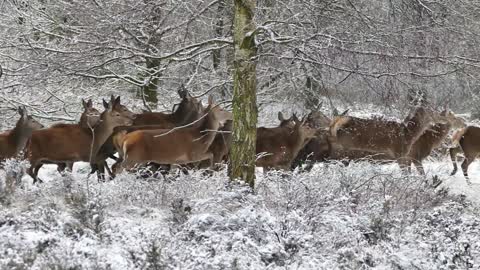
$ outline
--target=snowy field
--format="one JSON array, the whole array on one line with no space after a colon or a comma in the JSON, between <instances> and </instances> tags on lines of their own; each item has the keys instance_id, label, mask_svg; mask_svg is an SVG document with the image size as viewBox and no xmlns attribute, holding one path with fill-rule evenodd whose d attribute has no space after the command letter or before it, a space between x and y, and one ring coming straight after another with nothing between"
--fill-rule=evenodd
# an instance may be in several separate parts
<instances>
[{"instance_id":1,"label":"snowy field","mask_svg":"<svg viewBox=\"0 0 480 270\"><path fill-rule=\"evenodd\" d=\"M470 169L473 184L468 186L460 173L450 178L451 164L446 160L439 162L427 162L428 182L436 174L444 183L436 189L425 183L425 179L415 174L408 176L401 173L397 165L374 165L364 162L353 163L348 166L319 164L310 173L276 174L264 175L259 171L255 193L251 194L244 185L229 183L224 170L210 177L203 176L201 172L168 177L166 181L154 179L144 180L128 174L121 175L113 181L98 184L93 175L87 182L88 164L76 163L73 174L59 175L54 166L47 166L39 174L46 182L38 186L32 186L29 176L24 177L12 196L2 198L4 202L0 211L0 269L457 269L480 269L480 163L474 163Z\"/></svg>"}]
</instances>

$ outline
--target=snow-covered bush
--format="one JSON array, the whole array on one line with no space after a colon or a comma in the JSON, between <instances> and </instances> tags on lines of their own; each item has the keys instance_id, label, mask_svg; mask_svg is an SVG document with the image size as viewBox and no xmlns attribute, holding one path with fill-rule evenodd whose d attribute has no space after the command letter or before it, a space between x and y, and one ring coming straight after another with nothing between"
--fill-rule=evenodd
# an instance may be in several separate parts
<instances>
[{"instance_id":1,"label":"snow-covered bush","mask_svg":"<svg viewBox=\"0 0 480 270\"><path fill-rule=\"evenodd\" d=\"M433 188L425 177L402 174L396 165L373 165L366 162L357 162L344 167L340 164L318 165L309 173L278 173L258 174L257 187L253 193L245 185L229 182L224 170L207 177L202 171L191 172L187 175L167 176L167 180L153 179L145 180L130 174L122 174L113 181L102 183L87 178L86 169L60 176L50 168L48 182L38 186L31 186L28 176L23 179L24 188L16 191L10 205L0 209L0 269L7 269L291 269L463 269L480 267L480 220L478 207L463 196L451 194L446 187ZM440 175L444 181L447 175Z\"/></svg>"}]
</instances>

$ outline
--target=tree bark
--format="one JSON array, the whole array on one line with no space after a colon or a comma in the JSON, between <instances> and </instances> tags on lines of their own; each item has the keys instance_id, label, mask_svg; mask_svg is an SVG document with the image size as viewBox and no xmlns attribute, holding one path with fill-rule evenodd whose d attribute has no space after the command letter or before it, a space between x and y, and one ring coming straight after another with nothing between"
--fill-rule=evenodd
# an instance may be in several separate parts
<instances>
[{"instance_id":1,"label":"tree bark","mask_svg":"<svg viewBox=\"0 0 480 270\"><path fill-rule=\"evenodd\" d=\"M230 153L229 175L231 180L245 180L253 190L255 179L256 143L257 108L256 101L256 65L255 61L256 51L254 36L255 25L253 19L256 6L256 0L235 0L234 27L234 79L233 114L233 138Z\"/></svg>"},{"instance_id":2,"label":"tree bark","mask_svg":"<svg viewBox=\"0 0 480 270\"><path fill-rule=\"evenodd\" d=\"M225 0L220 0L218 3L217 14L218 18L215 24L214 29L214 33L216 38L221 38L222 36L223 29L224 25L224 18ZM212 57L213 67L216 71L219 69L221 61L221 49L217 49L212 51Z\"/></svg>"},{"instance_id":3,"label":"tree bark","mask_svg":"<svg viewBox=\"0 0 480 270\"><path fill-rule=\"evenodd\" d=\"M141 87L143 88L138 91L138 96L145 100L147 102L153 105L157 105L158 101L157 92L159 79L159 75L157 73L156 75L152 77L148 84ZM146 62L146 66L149 71L153 73L154 71L158 70L160 65L160 61L156 59L148 59L147 57ZM149 76L148 74L145 76ZM144 95L143 97L140 95Z\"/></svg>"}]
</instances>

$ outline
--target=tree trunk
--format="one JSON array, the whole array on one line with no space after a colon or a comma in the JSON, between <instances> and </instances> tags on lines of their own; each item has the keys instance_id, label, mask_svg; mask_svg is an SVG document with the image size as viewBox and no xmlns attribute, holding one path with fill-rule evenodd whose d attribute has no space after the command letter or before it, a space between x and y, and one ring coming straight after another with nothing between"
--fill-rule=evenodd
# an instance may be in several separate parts
<instances>
[{"instance_id":1,"label":"tree trunk","mask_svg":"<svg viewBox=\"0 0 480 270\"><path fill-rule=\"evenodd\" d=\"M214 33L216 38L221 38L223 33L224 21L224 12L223 12L225 8L225 0L220 0L218 3L217 14L218 18L215 24L214 29ZM217 49L212 51L212 57L213 67L216 71L219 69L221 61L221 49Z\"/></svg>"},{"instance_id":2,"label":"tree trunk","mask_svg":"<svg viewBox=\"0 0 480 270\"><path fill-rule=\"evenodd\" d=\"M253 18L256 5L256 0L235 0L234 29L234 79L233 114L233 138L230 153L229 175L231 180L241 179L248 183L253 190L255 178L256 142L257 108L256 101L256 65L255 61L256 51L254 36L252 33L255 29Z\"/></svg>"},{"instance_id":3,"label":"tree trunk","mask_svg":"<svg viewBox=\"0 0 480 270\"><path fill-rule=\"evenodd\" d=\"M142 87L138 92L138 96L145 100L147 102L153 105L157 105L158 102L157 91L159 79L159 74L155 74L151 79L147 85L142 86ZM159 69L160 63L161 62L157 59L146 59L146 66L149 71L150 74L155 73L157 73L155 71ZM151 76L148 74L146 74L146 76ZM143 98L142 96L143 93Z\"/></svg>"}]
</instances>

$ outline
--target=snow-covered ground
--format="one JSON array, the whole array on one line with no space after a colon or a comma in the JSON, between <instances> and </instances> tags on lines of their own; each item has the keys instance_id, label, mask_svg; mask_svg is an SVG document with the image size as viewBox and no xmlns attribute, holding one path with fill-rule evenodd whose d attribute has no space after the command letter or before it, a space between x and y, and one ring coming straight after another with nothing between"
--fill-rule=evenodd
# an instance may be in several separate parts
<instances>
[{"instance_id":1,"label":"snow-covered ground","mask_svg":"<svg viewBox=\"0 0 480 270\"><path fill-rule=\"evenodd\" d=\"M74 173L61 176L55 171L55 166L45 166L40 175L46 183L33 187L30 177L24 176L21 184L0 209L0 269L455 269L480 269L480 211L479 207L480 163L473 164L470 169L473 184L468 186L460 173L450 178L451 165L445 160L440 162L427 162L428 181L436 174L444 183L436 189L425 183L425 179L415 174L411 176L402 174L396 164L375 165L364 162L353 163L349 166L319 164L310 173L277 174L258 174L257 185L254 195L242 184L230 184L224 170L207 177L198 172L162 180L143 180L127 174L121 175L113 181L98 184L93 175L87 182L88 166L84 163L75 164Z\"/></svg>"}]
</instances>

